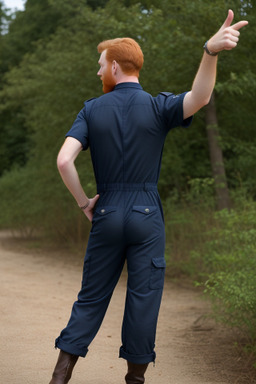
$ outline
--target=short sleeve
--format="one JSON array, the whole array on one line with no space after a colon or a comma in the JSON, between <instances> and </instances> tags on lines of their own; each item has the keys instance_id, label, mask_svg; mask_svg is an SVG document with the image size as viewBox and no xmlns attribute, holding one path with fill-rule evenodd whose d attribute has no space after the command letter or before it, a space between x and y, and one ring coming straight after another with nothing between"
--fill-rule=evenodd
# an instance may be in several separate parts
<instances>
[{"instance_id":1,"label":"short sleeve","mask_svg":"<svg viewBox=\"0 0 256 384\"><path fill-rule=\"evenodd\" d=\"M76 139L81 142L83 149L84 150L85 150L89 147L88 130L88 126L86 118L85 110L85 106L78 114L71 128L64 137L72 137Z\"/></svg>"},{"instance_id":2,"label":"short sleeve","mask_svg":"<svg viewBox=\"0 0 256 384\"><path fill-rule=\"evenodd\" d=\"M161 92L156 98L158 109L165 123L167 130L171 129L178 126L188 127L192 123L193 116L190 117L184 120L183 117L183 102L186 92L178 95L171 93L165 92Z\"/></svg>"}]
</instances>

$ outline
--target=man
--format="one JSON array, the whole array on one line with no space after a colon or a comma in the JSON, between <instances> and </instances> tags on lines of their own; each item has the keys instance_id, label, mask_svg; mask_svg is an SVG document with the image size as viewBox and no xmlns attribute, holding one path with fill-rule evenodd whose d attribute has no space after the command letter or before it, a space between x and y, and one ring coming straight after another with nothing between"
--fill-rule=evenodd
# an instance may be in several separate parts
<instances>
[{"instance_id":1,"label":"man","mask_svg":"<svg viewBox=\"0 0 256 384\"><path fill-rule=\"evenodd\" d=\"M177 96L170 93L161 93L155 98L143 91L138 79L140 70L143 64L143 54L138 44L134 40L127 38L110 40L99 43L98 50L101 55L99 61L100 68L98 72L103 84L104 95L87 101L67 135L57 159L58 168L65 184L76 200L78 205L92 223L84 264L82 287L74 304L68 325L56 340L56 347L60 349L59 358L50 384L63 384L69 381L75 364L79 356L84 357L102 322L114 289L126 259L128 272L127 292L122 331L122 345L119 356L127 360L128 370L125 379L127 384L142 384L145 380L144 375L149 363L155 361L154 345L157 320L163 288L165 267L164 252L165 239L163 215L157 188L163 145L168 131L175 126L190 124L192 115L209 102L215 84L218 53L223 50L230 50L237 45L239 38L239 29L246 25L248 21L240 21L232 26L233 12L229 10L227 18L221 28L204 46L205 51L191 91ZM97 187L97 195L91 199L87 197L80 183L74 162L80 152L90 147Z\"/></svg>"}]
</instances>

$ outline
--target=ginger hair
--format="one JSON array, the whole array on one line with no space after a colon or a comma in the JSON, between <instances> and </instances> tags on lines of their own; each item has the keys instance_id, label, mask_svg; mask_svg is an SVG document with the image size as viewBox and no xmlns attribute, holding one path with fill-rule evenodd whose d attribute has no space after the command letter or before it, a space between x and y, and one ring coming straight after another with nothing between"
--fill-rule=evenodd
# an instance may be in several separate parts
<instances>
[{"instance_id":1,"label":"ginger hair","mask_svg":"<svg viewBox=\"0 0 256 384\"><path fill-rule=\"evenodd\" d=\"M120 66L124 74L131 75L135 75L139 78L139 73L143 65L144 59L143 53L138 43L134 39L130 38L115 38L117 39L106 40L101 42L97 47L99 54L106 50L106 59L111 63L115 60Z\"/></svg>"}]
</instances>

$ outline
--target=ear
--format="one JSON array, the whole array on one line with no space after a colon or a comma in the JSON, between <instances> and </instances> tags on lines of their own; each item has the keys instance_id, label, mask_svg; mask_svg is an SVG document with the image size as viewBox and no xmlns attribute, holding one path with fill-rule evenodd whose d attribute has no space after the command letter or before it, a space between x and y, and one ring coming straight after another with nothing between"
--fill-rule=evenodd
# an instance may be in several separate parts
<instances>
[{"instance_id":1,"label":"ear","mask_svg":"<svg viewBox=\"0 0 256 384\"><path fill-rule=\"evenodd\" d=\"M118 63L114 60L113 59L112 66L112 72L114 76L115 74L116 76L117 72L119 66Z\"/></svg>"}]
</instances>

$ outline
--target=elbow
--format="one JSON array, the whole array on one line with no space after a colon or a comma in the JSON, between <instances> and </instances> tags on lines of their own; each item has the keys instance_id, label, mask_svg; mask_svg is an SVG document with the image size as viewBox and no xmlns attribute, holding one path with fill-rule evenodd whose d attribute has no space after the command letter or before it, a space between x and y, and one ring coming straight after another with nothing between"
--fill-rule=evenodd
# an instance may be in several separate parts
<instances>
[{"instance_id":1,"label":"elbow","mask_svg":"<svg viewBox=\"0 0 256 384\"><path fill-rule=\"evenodd\" d=\"M206 97L208 98L205 98L200 101L200 106L199 104L197 110L200 110L201 109L207 105L208 105L210 101L210 97Z\"/></svg>"},{"instance_id":2,"label":"elbow","mask_svg":"<svg viewBox=\"0 0 256 384\"><path fill-rule=\"evenodd\" d=\"M202 108L206 106L210 102L211 98L211 94L202 92L197 92L191 91L186 94L184 101L183 107L186 113L185 112L185 117L187 117L191 116L197 112Z\"/></svg>"},{"instance_id":3,"label":"elbow","mask_svg":"<svg viewBox=\"0 0 256 384\"><path fill-rule=\"evenodd\" d=\"M67 156L63 154L59 153L58 157L57 158L57 167L60 173L66 172L64 171L67 170L72 162L72 160Z\"/></svg>"},{"instance_id":4,"label":"elbow","mask_svg":"<svg viewBox=\"0 0 256 384\"><path fill-rule=\"evenodd\" d=\"M204 106L208 105L211 99L211 95L209 95L209 96L205 98L203 106Z\"/></svg>"},{"instance_id":5,"label":"elbow","mask_svg":"<svg viewBox=\"0 0 256 384\"><path fill-rule=\"evenodd\" d=\"M200 102L201 106L200 104L200 109L205 106L209 104L211 97L211 95L207 95L209 96L203 96L205 97L201 98Z\"/></svg>"}]
</instances>

